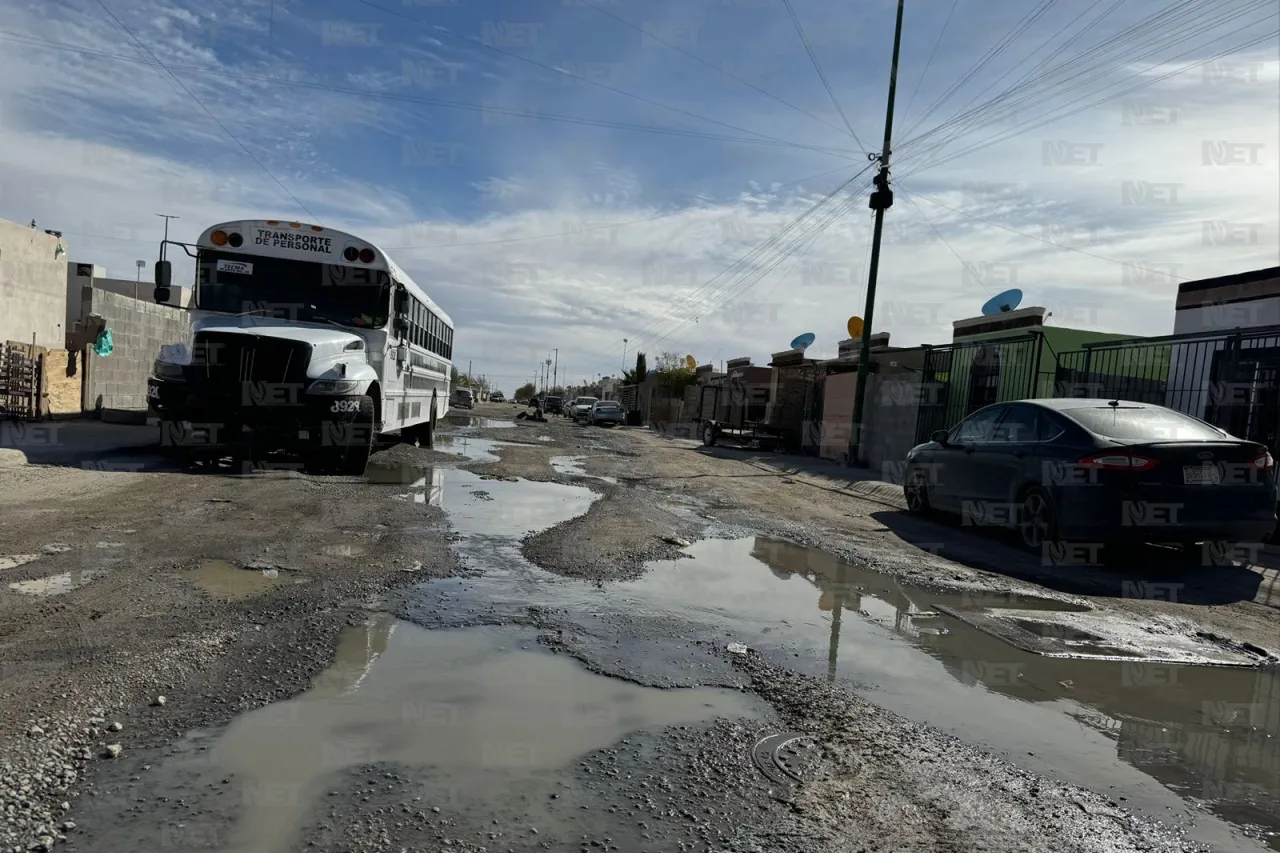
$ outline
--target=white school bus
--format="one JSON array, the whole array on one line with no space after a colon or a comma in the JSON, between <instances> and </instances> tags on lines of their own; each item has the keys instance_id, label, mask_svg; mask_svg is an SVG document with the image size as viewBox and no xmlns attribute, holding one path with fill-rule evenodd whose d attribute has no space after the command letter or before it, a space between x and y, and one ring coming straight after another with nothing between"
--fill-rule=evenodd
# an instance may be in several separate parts
<instances>
[{"instance_id":1,"label":"white school bus","mask_svg":"<svg viewBox=\"0 0 1280 853\"><path fill-rule=\"evenodd\" d=\"M161 348L148 384L148 404L160 420L162 445L228 444L257 453L284 450L302 455L311 471L362 474L378 437L395 435L430 446L438 419L448 412L454 329L450 317L379 248L350 234L297 222L246 220L213 225L192 245L165 240L156 267L156 301L169 301L172 275L166 247L176 244L196 261L195 287L190 304L192 337Z\"/></svg>"}]
</instances>

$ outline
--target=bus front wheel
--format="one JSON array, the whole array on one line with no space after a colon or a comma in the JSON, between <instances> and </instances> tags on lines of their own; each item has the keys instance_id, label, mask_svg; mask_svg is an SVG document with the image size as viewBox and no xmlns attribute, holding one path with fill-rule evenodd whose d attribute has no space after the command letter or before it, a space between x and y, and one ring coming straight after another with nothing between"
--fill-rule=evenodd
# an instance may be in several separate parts
<instances>
[{"instance_id":1,"label":"bus front wheel","mask_svg":"<svg viewBox=\"0 0 1280 853\"><path fill-rule=\"evenodd\" d=\"M341 441L334 446L322 447L312 458L310 467L313 473L333 473L344 476L359 476L364 473L371 455L376 427L374 402L372 396L364 395L357 398L359 405L351 420L343 424L343 428L338 431Z\"/></svg>"}]
</instances>

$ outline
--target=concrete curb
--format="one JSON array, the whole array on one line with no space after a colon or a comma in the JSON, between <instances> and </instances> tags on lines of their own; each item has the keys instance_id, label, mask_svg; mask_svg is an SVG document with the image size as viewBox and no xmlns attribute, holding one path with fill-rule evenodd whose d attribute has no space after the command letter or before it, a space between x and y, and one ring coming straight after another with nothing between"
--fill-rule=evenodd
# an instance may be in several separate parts
<instances>
[{"instance_id":1,"label":"concrete curb","mask_svg":"<svg viewBox=\"0 0 1280 853\"><path fill-rule=\"evenodd\" d=\"M22 451L8 448L0 448L0 469L21 467L27 465L27 457Z\"/></svg>"}]
</instances>

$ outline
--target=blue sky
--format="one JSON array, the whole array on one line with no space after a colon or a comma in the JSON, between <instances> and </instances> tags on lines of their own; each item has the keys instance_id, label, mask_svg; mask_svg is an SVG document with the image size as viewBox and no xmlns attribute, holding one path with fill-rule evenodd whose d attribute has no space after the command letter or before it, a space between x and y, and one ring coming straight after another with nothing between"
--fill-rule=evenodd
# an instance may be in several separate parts
<instances>
[{"instance_id":1,"label":"blue sky","mask_svg":"<svg viewBox=\"0 0 1280 853\"><path fill-rule=\"evenodd\" d=\"M305 219L353 231L381 244L456 318L458 355L511 390L552 347L572 377L617 371L624 348L694 353L702 362L751 354L760 363L802 331L817 333L816 353L833 354L848 316L862 313L869 220L864 175L787 232L787 225L866 166L865 150L880 147L895 4L768 0L481 2L477 0L236 0L215 6L182 0L0 2L0 217L65 231L73 261L94 261L121 278L156 254L162 212L178 214L174 236L189 240L214 221L239 217ZM993 292L1016 284L1064 325L1143 334L1169 333L1177 281L1280 263L1280 109L1275 0L1037 0L908 0L895 129L897 202L888 215L875 328L902 344L946 341L952 320L972 315ZM747 268L730 266L779 233ZM833 106L809 50L840 101Z\"/></svg>"}]
</instances>

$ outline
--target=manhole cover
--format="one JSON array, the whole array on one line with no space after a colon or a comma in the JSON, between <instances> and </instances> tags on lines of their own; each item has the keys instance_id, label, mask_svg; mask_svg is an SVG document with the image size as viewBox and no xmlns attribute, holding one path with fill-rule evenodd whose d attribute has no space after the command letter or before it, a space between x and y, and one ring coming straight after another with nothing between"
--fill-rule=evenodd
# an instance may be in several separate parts
<instances>
[{"instance_id":1,"label":"manhole cover","mask_svg":"<svg viewBox=\"0 0 1280 853\"><path fill-rule=\"evenodd\" d=\"M765 737L756 743L752 752L753 761L766 777L778 784L808 781L819 777L823 760L819 746L812 738L798 733L788 732Z\"/></svg>"}]
</instances>

